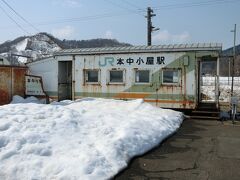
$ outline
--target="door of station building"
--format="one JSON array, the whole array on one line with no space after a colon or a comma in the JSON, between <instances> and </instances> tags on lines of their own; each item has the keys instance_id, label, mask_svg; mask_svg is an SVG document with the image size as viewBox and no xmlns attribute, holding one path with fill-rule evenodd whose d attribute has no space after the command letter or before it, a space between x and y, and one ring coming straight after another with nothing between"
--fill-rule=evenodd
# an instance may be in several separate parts
<instances>
[{"instance_id":1,"label":"door of station building","mask_svg":"<svg viewBox=\"0 0 240 180\"><path fill-rule=\"evenodd\" d=\"M64 100L72 100L72 61L59 61L58 64L58 99L59 101Z\"/></svg>"},{"instance_id":2,"label":"door of station building","mask_svg":"<svg viewBox=\"0 0 240 180\"><path fill-rule=\"evenodd\" d=\"M199 74L199 102L202 103L217 103L218 95L218 90L217 85L218 87L217 68L217 60L201 60L199 66L200 69Z\"/></svg>"}]
</instances>

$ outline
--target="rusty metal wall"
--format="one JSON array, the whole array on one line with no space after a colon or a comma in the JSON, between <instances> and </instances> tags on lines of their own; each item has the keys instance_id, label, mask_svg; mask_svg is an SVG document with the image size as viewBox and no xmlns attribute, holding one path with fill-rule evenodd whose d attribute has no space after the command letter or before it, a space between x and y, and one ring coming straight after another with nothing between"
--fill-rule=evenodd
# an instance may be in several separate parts
<instances>
[{"instance_id":1,"label":"rusty metal wall","mask_svg":"<svg viewBox=\"0 0 240 180\"><path fill-rule=\"evenodd\" d=\"M6 104L10 102L11 96L11 88L12 90L11 83L11 78L12 80L11 73L11 68L7 67L1 67L0 65L0 105Z\"/></svg>"},{"instance_id":2,"label":"rusty metal wall","mask_svg":"<svg viewBox=\"0 0 240 180\"><path fill-rule=\"evenodd\" d=\"M17 95L24 96L25 90L25 79L26 69L17 68L13 68L12 75L12 87L13 85L12 93L13 95Z\"/></svg>"},{"instance_id":3,"label":"rusty metal wall","mask_svg":"<svg viewBox=\"0 0 240 180\"><path fill-rule=\"evenodd\" d=\"M2 105L10 103L12 99L12 96L17 95L24 96L25 88L25 75L27 71L27 69L26 67L8 66L0 66L0 105Z\"/></svg>"}]
</instances>

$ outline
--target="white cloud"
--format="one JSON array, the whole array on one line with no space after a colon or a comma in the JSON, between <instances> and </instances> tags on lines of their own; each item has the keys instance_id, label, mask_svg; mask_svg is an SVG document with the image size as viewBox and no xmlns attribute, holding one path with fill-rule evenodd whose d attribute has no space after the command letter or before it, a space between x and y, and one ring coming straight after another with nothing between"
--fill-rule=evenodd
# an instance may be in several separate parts
<instances>
[{"instance_id":1,"label":"white cloud","mask_svg":"<svg viewBox=\"0 0 240 180\"><path fill-rule=\"evenodd\" d=\"M113 35L112 31L108 30L107 30L104 35L104 38L111 39L113 39Z\"/></svg>"},{"instance_id":2,"label":"white cloud","mask_svg":"<svg viewBox=\"0 0 240 180\"><path fill-rule=\"evenodd\" d=\"M68 7L73 8L82 6L81 5L81 4L79 0L52 0L52 4L56 6L56 5L59 6L59 5L63 7Z\"/></svg>"},{"instance_id":3,"label":"white cloud","mask_svg":"<svg viewBox=\"0 0 240 180\"><path fill-rule=\"evenodd\" d=\"M56 37L62 39L68 38L72 37L75 31L75 29L71 26L65 26L65 27L54 29L52 30L52 34Z\"/></svg>"},{"instance_id":4,"label":"white cloud","mask_svg":"<svg viewBox=\"0 0 240 180\"><path fill-rule=\"evenodd\" d=\"M155 35L153 35L153 41L157 43L182 43L186 42L190 40L190 34L187 32L186 31L179 34L171 34L168 30L164 30L159 32Z\"/></svg>"}]
</instances>

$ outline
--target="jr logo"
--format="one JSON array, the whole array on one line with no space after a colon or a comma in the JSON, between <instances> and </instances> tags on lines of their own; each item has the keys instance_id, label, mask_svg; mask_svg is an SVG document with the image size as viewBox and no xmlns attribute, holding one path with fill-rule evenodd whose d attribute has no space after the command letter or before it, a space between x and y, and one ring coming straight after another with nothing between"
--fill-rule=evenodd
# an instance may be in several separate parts
<instances>
[{"instance_id":1,"label":"jr logo","mask_svg":"<svg viewBox=\"0 0 240 180\"><path fill-rule=\"evenodd\" d=\"M102 67L107 66L109 63L112 67L114 64L114 58L112 57L106 57L105 56L104 61L99 60L99 66Z\"/></svg>"}]
</instances>

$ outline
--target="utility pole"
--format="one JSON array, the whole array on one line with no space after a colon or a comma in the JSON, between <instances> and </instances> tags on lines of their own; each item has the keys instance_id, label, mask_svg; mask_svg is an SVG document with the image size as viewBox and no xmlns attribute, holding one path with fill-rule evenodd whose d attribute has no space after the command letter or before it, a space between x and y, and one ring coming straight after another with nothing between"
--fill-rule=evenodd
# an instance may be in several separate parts
<instances>
[{"instance_id":1,"label":"utility pole","mask_svg":"<svg viewBox=\"0 0 240 180\"><path fill-rule=\"evenodd\" d=\"M234 30L232 30L230 31L234 33L234 42L233 51L233 55L232 70L232 77L231 92L231 96L233 96L233 92L234 82L234 73L235 75L234 71L234 67L236 56L236 23L234 26Z\"/></svg>"},{"instance_id":2,"label":"utility pole","mask_svg":"<svg viewBox=\"0 0 240 180\"><path fill-rule=\"evenodd\" d=\"M234 67L236 56L236 48L235 50L236 44L236 23L234 26L234 30L230 31L234 33L234 40L233 55L232 70L232 78L231 93L231 109L232 121L233 125L235 123L234 119L235 121L235 117L237 110L238 99L237 98L233 96L234 78L235 73L234 70L235 68Z\"/></svg>"},{"instance_id":3,"label":"utility pole","mask_svg":"<svg viewBox=\"0 0 240 180\"><path fill-rule=\"evenodd\" d=\"M151 35L153 31L156 31L160 29L158 28L154 28L156 27L152 26L152 23L151 18L157 15L155 14L153 14L153 10L149 7L147 9L147 16L145 16L147 19L147 45L150 46L151 46L152 42L151 41Z\"/></svg>"}]
</instances>

